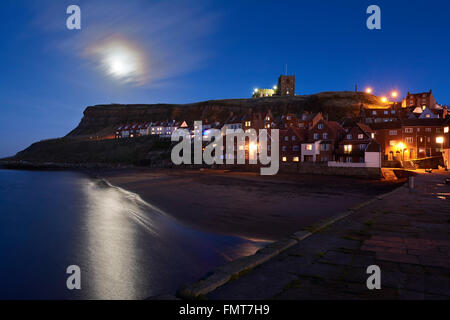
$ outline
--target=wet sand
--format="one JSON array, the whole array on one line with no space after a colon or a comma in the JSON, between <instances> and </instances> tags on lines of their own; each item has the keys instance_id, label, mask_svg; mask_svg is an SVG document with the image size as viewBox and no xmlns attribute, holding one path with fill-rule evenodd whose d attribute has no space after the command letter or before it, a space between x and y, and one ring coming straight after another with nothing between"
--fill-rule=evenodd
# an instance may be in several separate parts
<instances>
[{"instance_id":1,"label":"wet sand","mask_svg":"<svg viewBox=\"0 0 450 320\"><path fill-rule=\"evenodd\" d=\"M350 207L380 194L387 192L397 187L398 183L339 176L300 175L294 174L279 174L275 176L261 176L257 173L243 172L230 172L207 170L191 170L167 169L163 170L147 169L105 170L97 174L112 184L140 195L143 199L192 228L225 235L231 235L251 239L276 240L325 219L338 212L344 211Z\"/></svg>"}]
</instances>

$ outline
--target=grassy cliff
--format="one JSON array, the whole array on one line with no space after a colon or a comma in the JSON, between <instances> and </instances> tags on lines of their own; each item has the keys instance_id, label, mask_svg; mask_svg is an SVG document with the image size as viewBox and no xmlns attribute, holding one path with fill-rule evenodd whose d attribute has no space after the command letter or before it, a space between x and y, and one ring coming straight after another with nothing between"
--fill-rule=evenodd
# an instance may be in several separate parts
<instances>
[{"instance_id":1,"label":"grassy cliff","mask_svg":"<svg viewBox=\"0 0 450 320\"><path fill-rule=\"evenodd\" d=\"M270 109L275 117L287 113L300 113L304 111L321 112L328 114L330 120L338 120L345 116L358 115L361 102L367 106L380 106L379 97L360 92L324 92L319 94L289 97L272 97L249 99L214 100L182 105L172 104L132 105L100 105L87 107L80 123L73 131L68 134L69 137L86 136L94 135L105 136L113 134L116 127L122 124L149 121L158 121L174 119L191 121L205 119L222 122L232 113L239 115L245 115L250 109L255 112L264 112Z\"/></svg>"},{"instance_id":2,"label":"grassy cliff","mask_svg":"<svg viewBox=\"0 0 450 320\"><path fill-rule=\"evenodd\" d=\"M40 163L48 162L55 163L86 164L133 164L135 165L149 163L150 161L157 162L161 160L170 158L170 142L162 141L154 136L145 136L131 139L89 140L74 138L64 138L41 141L33 144L26 149L20 152L9 160L16 160Z\"/></svg>"},{"instance_id":3,"label":"grassy cliff","mask_svg":"<svg viewBox=\"0 0 450 320\"><path fill-rule=\"evenodd\" d=\"M361 102L366 106L381 107L378 97L360 92L324 92L319 94L290 97L275 97L248 99L214 100L182 105L170 104L138 105L100 105L87 107L79 125L66 136L62 138L36 142L10 160L21 160L35 162L50 162L79 164L86 163L136 164L167 159L170 152L170 143L160 141L155 137L142 137L134 139L108 140L89 140L90 136L104 136L113 135L117 126L127 123L166 120L172 119L189 121L207 119L211 121L224 121L232 112L237 115L245 115L250 109L255 112L265 112L270 109L275 117L288 113L300 113L304 111L327 113L330 120L338 120L345 116L351 116L358 115Z\"/></svg>"}]
</instances>

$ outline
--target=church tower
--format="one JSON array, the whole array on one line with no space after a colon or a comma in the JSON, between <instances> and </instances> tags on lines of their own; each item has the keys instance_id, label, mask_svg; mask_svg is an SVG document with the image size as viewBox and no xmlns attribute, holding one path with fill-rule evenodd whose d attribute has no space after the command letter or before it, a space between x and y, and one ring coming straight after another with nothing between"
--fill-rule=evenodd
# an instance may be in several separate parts
<instances>
[{"instance_id":1,"label":"church tower","mask_svg":"<svg viewBox=\"0 0 450 320\"><path fill-rule=\"evenodd\" d=\"M282 75L278 78L277 95L280 96L294 96L295 94L295 76L293 75Z\"/></svg>"}]
</instances>

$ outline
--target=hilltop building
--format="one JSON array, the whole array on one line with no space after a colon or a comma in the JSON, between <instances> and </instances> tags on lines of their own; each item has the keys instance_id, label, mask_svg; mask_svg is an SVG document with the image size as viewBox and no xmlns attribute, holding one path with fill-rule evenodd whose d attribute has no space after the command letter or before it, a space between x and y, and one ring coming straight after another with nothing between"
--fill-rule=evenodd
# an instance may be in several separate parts
<instances>
[{"instance_id":1,"label":"hilltop building","mask_svg":"<svg viewBox=\"0 0 450 320\"><path fill-rule=\"evenodd\" d=\"M293 75L281 75L278 79L278 84L276 94L278 96L294 96L295 94L295 76Z\"/></svg>"},{"instance_id":2,"label":"hilltop building","mask_svg":"<svg viewBox=\"0 0 450 320\"><path fill-rule=\"evenodd\" d=\"M255 98L265 97L280 96L295 96L295 75L280 75L278 79L278 85L273 87L272 89L260 89L256 88L253 93L252 97Z\"/></svg>"},{"instance_id":3,"label":"hilltop building","mask_svg":"<svg viewBox=\"0 0 450 320\"><path fill-rule=\"evenodd\" d=\"M402 106L403 108L408 107L423 107L425 106L430 108L433 109L436 107L437 103L433 95L431 88L428 92L416 93L412 93L408 92L406 97L402 101Z\"/></svg>"},{"instance_id":4,"label":"hilltop building","mask_svg":"<svg viewBox=\"0 0 450 320\"><path fill-rule=\"evenodd\" d=\"M275 95L276 91L275 92L276 87L273 88L275 89L255 89L253 93L253 98L266 97L270 97Z\"/></svg>"}]
</instances>

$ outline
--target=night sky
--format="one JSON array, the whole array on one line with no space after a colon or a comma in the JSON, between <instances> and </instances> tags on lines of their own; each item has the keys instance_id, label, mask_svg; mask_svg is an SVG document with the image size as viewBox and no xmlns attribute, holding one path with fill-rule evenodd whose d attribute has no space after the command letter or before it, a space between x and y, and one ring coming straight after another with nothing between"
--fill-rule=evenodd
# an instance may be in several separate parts
<instances>
[{"instance_id":1,"label":"night sky","mask_svg":"<svg viewBox=\"0 0 450 320\"><path fill-rule=\"evenodd\" d=\"M250 97L255 87L272 87L288 64L288 72L296 74L296 94L305 94L338 90L353 90L356 83L361 89L371 85L376 95L383 95L396 88L402 98L407 91L420 92L432 89L439 104L450 104L450 1L290 1L202 0L180 1L126 1L2 0L0 6L0 107L0 157L12 155L38 140L63 136L77 125L86 106L105 103L184 103L210 99ZM66 29L66 7L74 3L81 7L82 30ZM367 30L366 25L366 9L371 3L381 7L381 30ZM127 58L128 67L109 53L114 50Z\"/></svg>"}]
</instances>

